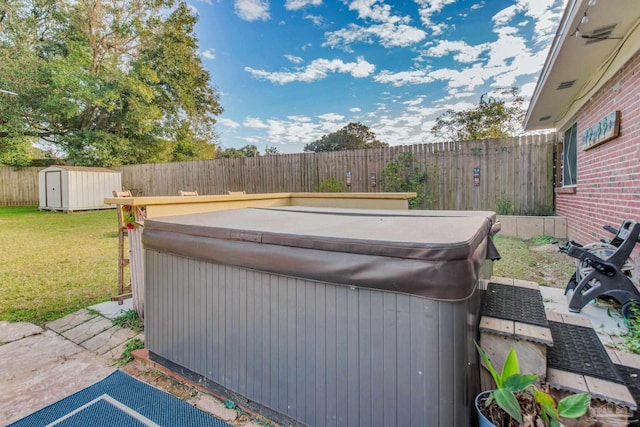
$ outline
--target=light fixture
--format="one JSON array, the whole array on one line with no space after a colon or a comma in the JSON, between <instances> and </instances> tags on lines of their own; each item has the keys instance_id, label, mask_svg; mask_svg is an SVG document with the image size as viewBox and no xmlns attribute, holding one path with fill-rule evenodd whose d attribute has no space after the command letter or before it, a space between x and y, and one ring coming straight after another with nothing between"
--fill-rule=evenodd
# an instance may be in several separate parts
<instances>
[{"instance_id":1,"label":"light fixture","mask_svg":"<svg viewBox=\"0 0 640 427\"><path fill-rule=\"evenodd\" d=\"M590 7L592 7L596 5L597 1L595 0L589 0L588 5Z\"/></svg>"},{"instance_id":2,"label":"light fixture","mask_svg":"<svg viewBox=\"0 0 640 427\"><path fill-rule=\"evenodd\" d=\"M578 38L580 37L580 33L579 29L576 28L574 35L574 37Z\"/></svg>"},{"instance_id":3,"label":"light fixture","mask_svg":"<svg viewBox=\"0 0 640 427\"><path fill-rule=\"evenodd\" d=\"M589 21L586 10L581 20L581 24L587 24Z\"/></svg>"}]
</instances>

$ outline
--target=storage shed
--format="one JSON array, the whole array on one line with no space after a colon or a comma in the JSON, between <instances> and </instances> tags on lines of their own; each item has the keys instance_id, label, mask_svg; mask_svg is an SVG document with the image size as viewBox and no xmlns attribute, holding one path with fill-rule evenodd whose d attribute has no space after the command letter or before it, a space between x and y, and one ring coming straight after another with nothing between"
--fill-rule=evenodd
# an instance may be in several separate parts
<instances>
[{"instance_id":1,"label":"storage shed","mask_svg":"<svg viewBox=\"0 0 640 427\"><path fill-rule=\"evenodd\" d=\"M480 278L490 276L491 258L498 257L491 240L494 212L395 211L297 207L250 208L145 220L144 232L146 287L145 335L150 358L233 400L259 404L251 408L276 421L284 414L283 424L354 426L470 426L473 398L479 390L476 338L481 297Z\"/></svg>"},{"instance_id":2,"label":"storage shed","mask_svg":"<svg viewBox=\"0 0 640 427\"><path fill-rule=\"evenodd\" d=\"M39 210L55 210L67 212L82 210L105 209L114 208L114 206L105 204L104 199L112 196L112 191L121 189L121 173L107 168L64 166L56 165L45 168L39 172Z\"/></svg>"}]
</instances>

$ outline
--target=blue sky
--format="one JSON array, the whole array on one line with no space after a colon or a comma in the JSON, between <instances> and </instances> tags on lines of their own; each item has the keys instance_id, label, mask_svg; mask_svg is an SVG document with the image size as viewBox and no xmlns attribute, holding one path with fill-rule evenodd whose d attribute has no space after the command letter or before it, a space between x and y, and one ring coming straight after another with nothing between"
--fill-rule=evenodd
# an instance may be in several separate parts
<instances>
[{"instance_id":1,"label":"blue sky","mask_svg":"<svg viewBox=\"0 0 640 427\"><path fill-rule=\"evenodd\" d=\"M196 31L204 67L210 71L213 85L220 94L224 112L217 123L218 143L225 148L255 144L261 152L274 145L282 153L302 152L304 145L353 121L359 121L370 127L381 140L393 145L433 142L430 131L436 117L449 108L460 110L477 104L482 94L496 88L518 86L527 98L531 95L564 7L564 0L495 0L473 1L439 0L390 1L376 0L189 0L189 4L200 15Z\"/></svg>"}]
</instances>

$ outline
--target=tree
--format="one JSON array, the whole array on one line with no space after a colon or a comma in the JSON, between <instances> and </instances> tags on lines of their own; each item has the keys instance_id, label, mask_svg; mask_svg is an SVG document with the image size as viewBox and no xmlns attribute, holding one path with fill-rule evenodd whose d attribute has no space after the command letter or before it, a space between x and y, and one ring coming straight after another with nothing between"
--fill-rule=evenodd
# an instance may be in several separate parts
<instances>
[{"instance_id":1,"label":"tree","mask_svg":"<svg viewBox=\"0 0 640 427\"><path fill-rule=\"evenodd\" d=\"M239 149L233 148L229 148L222 150L218 150L216 157L221 158L236 158L255 157L259 157L259 151L255 145L247 145Z\"/></svg>"},{"instance_id":2,"label":"tree","mask_svg":"<svg viewBox=\"0 0 640 427\"><path fill-rule=\"evenodd\" d=\"M244 155L244 157L258 157L259 153L258 148L254 145L247 145L239 149Z\"/></svg>"},{"instance_id":3,"label":"tree","mask_svg":"<svg viewBox=\"0 0 640 427\"><path fill-rule=\"evenodd\" d=\"M198 53L194 29L197 19L186 3L172 0L82 0L71 2L52 0L0 0L0 58L0 87L19 93L15 100L0 99L0 142L4 145L8 138L32 137L52 143L63 149L70 162L81 165L112 165L206 157L213 153L214 129L216 118L222 111L217 94L210 85L210 74L203 69Z\"/></svg>"},{"instance_id":4,"label":"tree","mask_svg":"<svg viewBox=\"0 0 640 427\"><path fill-rule=\"evenodd\" d=\"M492 138L502 138L516 135L522 132L521 124L524 117L524 98L518 94L520 89L514 87L498 90L496 94L499 98L491 96L487 93L483 94L478 105L469 109L461 111L448 110L436 119L436 123L431 130L432 134L440 140L453 141L474 140Z\"/></svg>"},{"instance_id":5,"label":"tree","mask_svg":"<svg viewBox=\"0 0 640 427\"><path fill-rule=\"evenodd\" d=\"M398 156L397 162L390 162L386 164L381 176L381 186L384 191L389 192L416 192L417 196L409 200L409 209L423 209L427 208L426 203L429 202L426 193L426 184L428 176L427 171L421 170L424 166L421 167L420 163L416 161L411 153L403 153Z\"/></svg>"},{"instance_id":6,"label":"tree","mask_svg":"<svg viewBox=\"0 0 640 427\"><path fill-rule=\"evenodd\" d=\"M266 147L265 150L264 155L267 156L279 155L281 154L278 149L277 147L273 146L271 147Z\"/></svg>"},{"instance_id":7,"label":"tree","mask_svg":"<svg viewBox=\"0 0 640 427\"><path fill-rule=\"evenodd\" d=\"M325 152L347 150L375 148L384 147L388 147L387 143L378 140L375 134L365 125L361 123L355 123L351 122L344 127L335 132L323 136L319 139L304 146L304 152Z\"/></svg>"}]
</instances>

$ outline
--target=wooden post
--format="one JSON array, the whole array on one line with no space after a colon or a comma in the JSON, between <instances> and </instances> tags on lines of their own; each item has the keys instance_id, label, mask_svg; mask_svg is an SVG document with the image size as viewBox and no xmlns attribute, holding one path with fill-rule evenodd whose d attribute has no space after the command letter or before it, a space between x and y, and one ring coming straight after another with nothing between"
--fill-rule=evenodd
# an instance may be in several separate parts
<instances>
[{"instance_id":1,"label":"wooden post","mask_svg":"<svg viewBox=\"0 0 640 427\"><path fill-rule=\"evenodd\" d=\"M125 286L124 274L125 268L130 262L129 257L125 255L125 237L128 237L129 230L127 228L124 220L123 209L123 205L117 205L118 227L118 294L110 299L117 302L122 305L124 299L131 297L131 285L130 283ZM131 193L128 191L113 191L113 197L131 197Z\"/></svg>"}]
</instances>

